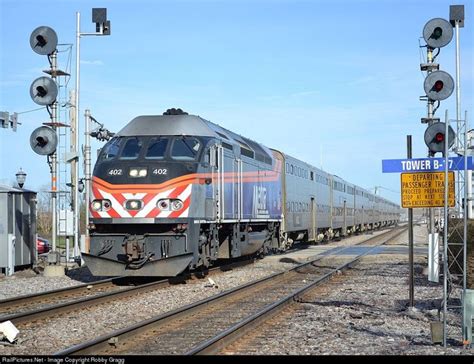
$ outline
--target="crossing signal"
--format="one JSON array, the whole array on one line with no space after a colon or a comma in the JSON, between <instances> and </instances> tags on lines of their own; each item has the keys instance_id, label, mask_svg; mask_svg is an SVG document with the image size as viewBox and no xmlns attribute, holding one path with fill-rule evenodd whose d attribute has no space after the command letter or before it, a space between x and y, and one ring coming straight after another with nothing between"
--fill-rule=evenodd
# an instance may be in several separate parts
<instances>
[{"instance_id":1,"label":"crossing signal","mask_svg":"<svg viewBox=\"0 0 474 364\"><path fill-rule=\"evenodd\" d=\"M426 144L431 153L444 152L445 150L445 143L447 138L448 145L448 150L454 143L455 137L455 133L451 126L449 126L448 131L448 139L445 134L446 132L446 124L443 122L437 122L427 128L424 135L424 139Z\"/></svg>"}]
</instances>

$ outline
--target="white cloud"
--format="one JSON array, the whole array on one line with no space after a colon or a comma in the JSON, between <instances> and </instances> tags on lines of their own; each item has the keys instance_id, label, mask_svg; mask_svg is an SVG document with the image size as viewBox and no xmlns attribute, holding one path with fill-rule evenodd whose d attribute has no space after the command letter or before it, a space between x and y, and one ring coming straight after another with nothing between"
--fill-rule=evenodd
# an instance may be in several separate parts
<instances>
[{"instance_id":1,"label":"white cloud","mask_svg":"<svg viewBox=\"0 0 474 364\"><path fill-rule=\"evenodd\" d=\"M81 60L80 62L81 64L90 65L97 65L101 66L104 65L104 62L100 60L95 60L91 61L87 60Z\"/></svg>"}]
</instances>

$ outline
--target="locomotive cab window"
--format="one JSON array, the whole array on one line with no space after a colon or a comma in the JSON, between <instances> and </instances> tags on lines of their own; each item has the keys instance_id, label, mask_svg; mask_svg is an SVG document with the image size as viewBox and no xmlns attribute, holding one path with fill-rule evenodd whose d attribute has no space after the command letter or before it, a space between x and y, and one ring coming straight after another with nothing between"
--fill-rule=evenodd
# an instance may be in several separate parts
<instances>
[{"instance_id":1,"label":"locomotive cab window","mask_svg":"<svg viewBox=\"0 0 474 364\"><path fill-rule=\"evenodd\" d=\"M173 142L171 153L171 157L176 160L195 160L198 153L201 147L201 144L198 139L194 138L184 137L177 137Z\"/></svg>"},{"instance_id":2,"label":"locomotive cab window","mask_svg":"<svg viewBox=\"0 0 474 364\"><path fill-rule=\"evenodd\" d=\"M155 137L150 140L145 157L147 159L164 159L165 154L168 143L168 138Z\"/></svg>"},{"instance_id":3,"label":"locomotive cab window","mask_svg":"<svg viewBox=\"0 0 474 364\"><path fill-rule=\"evenodd\" d=\"M115 158L118 154L120 147L122 139L118 138L114 138L108 142L103 148L99 159L102 160L109 160Z\"/></svg>"},{"instance_id":4,"label":"locomotive cab window","mask_svg":"<svg viewBox=\"0 0 474 364\"><path fill-rule=\"evenodd\" d=\"M142 141L135 137L133 137L128 139L127 140L120 155L120 159L135 159L139 156L142 145Z\"/></svg>"}]
</instances>

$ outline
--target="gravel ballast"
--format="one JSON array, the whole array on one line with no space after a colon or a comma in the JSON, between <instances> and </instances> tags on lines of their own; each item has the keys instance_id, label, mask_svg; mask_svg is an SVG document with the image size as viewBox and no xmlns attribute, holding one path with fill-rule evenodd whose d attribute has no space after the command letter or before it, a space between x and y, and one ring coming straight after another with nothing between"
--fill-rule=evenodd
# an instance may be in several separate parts
<instances>
[{"instance_id":1,"label":"gravel ballast","mask_svg":"<svg viewBox=\"0 0 474 364\"><path fill-rule=\"evenodd\" d=\"M349 272L339 276L329 284L318 290L317 296L308 296L295 313L284 315L276 322L276 333L266 324L263 336L267 341L254 348L251 334L247 345L236 347L236 354L413 354L453 354L474 353L460 348L445 348L430 343L430 321L437 320L437 308L442 297L442 285L429 283L422 271L427 265L426 257L416 256L415 310L407 308L408 283L407 255L388 254L381 256L370 256ZM210 285L207 278L190 280L186 283L173 286L86 310L51 319L45 324L20 327L20 333L14 345L0 345L0 354L5 355L49 355L64 348L194 302L243 284L292 267L293 263L284 263L274 259L264 259L250 265L212 276L217 286ZM28 271L20 272L11 277L0 278L0 299L80 284L92 279L83 267L69 276L49 278ZM415 231L415 247L426 247L426 226L416 226ZM407 232L392 242L398 245L407 245ZM360 240L360 235L333 244L343 245Z\"/></svg>"}]
</instances>

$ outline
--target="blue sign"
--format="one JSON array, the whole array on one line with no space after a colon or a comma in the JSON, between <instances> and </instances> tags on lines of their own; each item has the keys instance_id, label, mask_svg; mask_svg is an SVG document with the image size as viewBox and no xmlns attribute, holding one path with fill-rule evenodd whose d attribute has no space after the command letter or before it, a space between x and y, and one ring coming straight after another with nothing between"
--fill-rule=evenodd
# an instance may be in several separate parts
<instances>
[{"instance_id":1,"label":"blue sign","mask_svg":"<svg viewBox=\"0 0 474 364\"><path fill-rule=\"evenodd\" d=\"M398 159L382 160L382 172L385 173L418 172L426 172L445 171L445 158L420 158L418 159ZM452 157L448 158L449 170L453 171L464 170L464 156ZM467 159L467 169L472 170L474 169L472 157L470 155Z\"/></svg>"}]
</instances>

